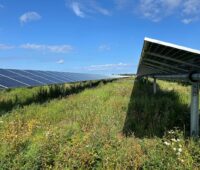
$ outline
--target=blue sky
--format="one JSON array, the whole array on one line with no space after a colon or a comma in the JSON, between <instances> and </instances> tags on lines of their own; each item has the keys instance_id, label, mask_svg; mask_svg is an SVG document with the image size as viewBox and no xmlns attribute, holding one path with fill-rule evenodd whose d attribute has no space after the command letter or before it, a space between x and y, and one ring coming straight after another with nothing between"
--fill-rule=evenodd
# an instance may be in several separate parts
<instances>
[{"instance_id":1,"label":"blue sky","mask_svg":"<svg viewBox=\"0 0 200 170\"><path fill-rule=\"evenodd\" d=\"M0 68L34 69L41 70L49 70L111 74L112 73L132 73L136 71L143 43L144 36L182 45L197 49L200 49L200 0L27 0L0 0Z\"/></svg>"}]
</instances>

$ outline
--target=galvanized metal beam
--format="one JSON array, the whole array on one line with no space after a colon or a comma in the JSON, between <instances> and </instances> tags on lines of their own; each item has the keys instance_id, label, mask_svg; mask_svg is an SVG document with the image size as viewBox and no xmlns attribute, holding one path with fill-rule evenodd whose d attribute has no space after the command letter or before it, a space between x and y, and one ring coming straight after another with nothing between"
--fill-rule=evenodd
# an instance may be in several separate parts
<instances>
[{"instance_id":1,"label":"galvanized metal beam","mask_svg":"<svg viewBox=\"0 0 200 170\"><path fill-rule=\"evenodd\" d=\"M152 64L145 62L142 63L143 65L147 65L160 70L161 71L163 71L169 74L178 74L178 72L171 69L163 68L163 67Z\"/></svg>"},{"instance_id":2,"label":"galvanized metal beam","mask_svg":"<svg viewBox=\"0 0 200 170\"><path fill-rule=\"evenodd\" d=\"M156 78L154 78L153 85L153 92L155 95L157 91Z\"/></svg>"},{"instance_id":3,"label":"galvanized metal beam","mask_svg":"<svg viewBox=\"0 0 200 170\"><path fill-rule=\"evenodd\" d=\"M154 67L144 64L143 64L142 68L142 72L144 68L145 70L147 67L148 71L152 72L153 74L156 69L158 71L158 73L162 73L165 74L169 72L165 71L164 71ZM150 74L149 72L147 73Z\"/></svg>"},{"instance_id":4,"label":"galvanized metal beam","mask_svg":"<svg viewBox=\"0 0 200 170\"><path fill-rule=\"evenodd\" d=\"M190 112L190 136L195 137L199 137L199 87L200 77L200 73L194 73L192 74L185 74L167 75L156 75L152 76L154 79L153 88L156 88L155 86L156 82L156 78L159 79L169 80L184 81L188 81L192 82L191 91L191 95ZM154 89L154 95L156 90Z\"/></svg>"},{"instance_id":5,"label":"galvanized metal beam","mask_svg":"<svg viewBox=\"0 0 200 170\"><path fill-rule=\"evenodd\" d=\"M172 74L168 75L154 75L152 76L158 79L167 80L185 81L190 81L189 76L189 74Z\"/></svg>"},{"instance_id":6,"label":"galvanized metal beam","mask_svg":"<svg viewBox=\"0 0 200 170\"><path fill-rule=\"evenodd\" d=\"M169 72L159 71L161 70L157 69L150 66L144 65L141 67L142 71L140 71L141 75L148 75L146 76L151 75L156 72L155 71L156 69L157 74L165 74ZM140 76L139 74L138 76Z\"/></svg>"},{"instance_id":7,"label":"galvanized metal beam","mask_svg":"<svg viewBox=\"0 0 200 170\"><path fill-rule=\"evenodd\" d=\"M184 65L194 67L200 69L200 66L193 64L180 60L166 56L151 52L146 52L147 55L149 55L160 58L175 62L177 63L184 64Z\"/></svg>"},{"instance_id":8,"label":"galvanized metal beam","mask_svg":"<svg viewBox=\"0 0 200 170\"><path fill-rule=\"evenodd\" d=\"M197 83L193 83L191 89L191 105L190 122L190 135L193 137L198 137L199 135L199 84Z\"/></svg>"},{"instance_id":9,"label":"galvanized metal beam","mask_svg":"<svg viewBox=\"0 0 200 170\"><path fill-rule=\"evenodd\" d=\"M154 60L148 58L144 58L143 61L152 62L150 63L158 64L162 66L165 66L172 69L178 70L182 72L186 73L189 71L178 67L176 67L176 66L164 63Z\"/></svg>"},{"instance_id":10,"label":"galvanized metal beam","mask_svg":"<svg viewBox=\"0 0 200 170\"><path fill-rule=\"evenodd\" d=\"M172 80L181 81L196 82L200 81L200 73L192 73L188 74L178 74L162 75L155 75L151 76L153 77L164 80Z\"/></svg>"}]
</instances>

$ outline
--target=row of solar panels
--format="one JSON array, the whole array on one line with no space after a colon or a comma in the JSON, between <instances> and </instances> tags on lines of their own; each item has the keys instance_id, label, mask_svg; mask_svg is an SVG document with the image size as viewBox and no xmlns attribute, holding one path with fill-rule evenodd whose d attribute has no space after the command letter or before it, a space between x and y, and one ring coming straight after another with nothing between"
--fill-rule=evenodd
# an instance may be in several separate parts
<instances>
[{"instance_id":1,"label":"row of solar panels","mask_svg":"<svg viewBox=\"0 0 200 170\"><path fill-rule=\"evenodd\" d=\"M137 76L154 75L160 75L181 74L185 74L193 72L200 72L200 51L198 50L192 49L174 44L148 38L145 38L143 48L137 73Z\"/></svg>"},{"instance_id":2,"label":"row of solar panels","mask_svg":"<svg viewBox=\"0 0 200 170\"><path fill-rule=\"evenodd\" d=\"M110 79L119 78L116 76L109 76L93 74L75 73L64 72L44 71L23 70L9 69L0 69L0 89L14 88L19 87L29 87L47 85L56 84L60 84L74 82L79 82L84 81L95 80Z\"/></svg>"}]
</instances>

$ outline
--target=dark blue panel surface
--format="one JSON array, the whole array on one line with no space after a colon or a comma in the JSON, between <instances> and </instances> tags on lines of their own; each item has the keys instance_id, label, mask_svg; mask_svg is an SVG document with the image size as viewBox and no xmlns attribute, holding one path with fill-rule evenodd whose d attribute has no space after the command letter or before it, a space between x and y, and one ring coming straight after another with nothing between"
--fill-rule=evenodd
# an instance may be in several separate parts
<instances>
[{"instance_id":1,"label":"dark blue panel surface","mask_svg":"<svg viewBox=\"0 0 200 170\"><path fill-rule=\"evenodd\" d=\"M18 81L16 79L10 78L0 75L0 83L3 87L4 86L8 88L23 87L27 87L28 85Z\"/></svg>"},{"instance_id":2,"label":"dark blue panel surface","mask_svg":"<svg viewBox=\"0 0 200 170\"><path fill-rule=\"evenodd\" d=\"M17 81L21 82L30 86L34 86L43 85L44 83L38 81L30 78L30 77L25 76L19 73L15 70L11 70L7 69L8 70L0 69L0 74L1 74L8 77L8 78L17 80Z\"/></svg>"},{"instance_id":3,"label":"dark blue panel surface","mask_svg":"<svg viewBox=\"0 0 200 170\"><path fill-rule=\"evenodd\" d=\"M54 83L52 81L44 78L45 77L39 76L36 74L34 74L28 71L24 70L14 70L15 72L23 75L35 80L42 83L43 84L47 84Z\"/></svg>"},{"instance_id":4,"label":"dark blue panel surface","mask_svg":"<svg viewBox=\"0 0 200 170\"><path fill-rule=\"evenodd\" d=\"M71 82L71 80L64 76L59 72L57 72L47 71L47 73L55 78L56 78L64 82Z\"/></svg>"},{"instance_id":5,"label":"dark blue panel surface","mask_svg":"<svg viewBox=\"0 0 200 170\"><path fill-rule=\"evenodd\" d=\"M66 82L50 74L45 71L36 71L36 73L54 82L54 84L58 84Z\"/></svg>"},{"instance_id":6,"label":"dark blue panel surface","mask_svg":"<svg viewBox=\"0 0 200 170\"><path fill-rule=\"evenodd\" d=\"M0 69L0 89L7 88L25 87L38 86L44 85L61 84L72 82L78 82L92 80L108 79L109 78L111 79L115 77L110 77L102 75L98 75L81 73L59 72L49 71L42 71L26 70L6 69Z\"/></svg>"}]
</instances>

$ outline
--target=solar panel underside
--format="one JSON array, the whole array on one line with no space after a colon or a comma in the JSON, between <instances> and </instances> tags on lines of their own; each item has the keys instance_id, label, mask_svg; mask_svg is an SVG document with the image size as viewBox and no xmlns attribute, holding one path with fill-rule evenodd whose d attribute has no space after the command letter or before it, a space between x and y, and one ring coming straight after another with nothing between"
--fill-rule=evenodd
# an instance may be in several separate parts
<instances>
[{"instance_id":1,"label":"solar panel underside","mask_svg":"<svg viewBox=\"0 0 200 170\"><path fill-rule=\"evenodd\" d=\"M200 72L200 51L181 46L152 39L148 38L145 38L142 52L137 72L137 76L156 75L160 75L181 74L187 74L191 72Z\"/></svg>"},{"instance_id":2,"label":"solar panel underside","mask_svg":"<svg viewBox=\"0 0 200 170\"><path fill-rule=\"evenodd\" d=\"M26 70L6 69L0 69L0 89L14 88L19 87L29 87L46 85L57 84L61 84L73 82L77 82L84 81L93 80L112 79L117 77L112 76L108 76L91 74L73 73L64 72L44 71L40 71Z\"/></svg>"}]
</instances>

